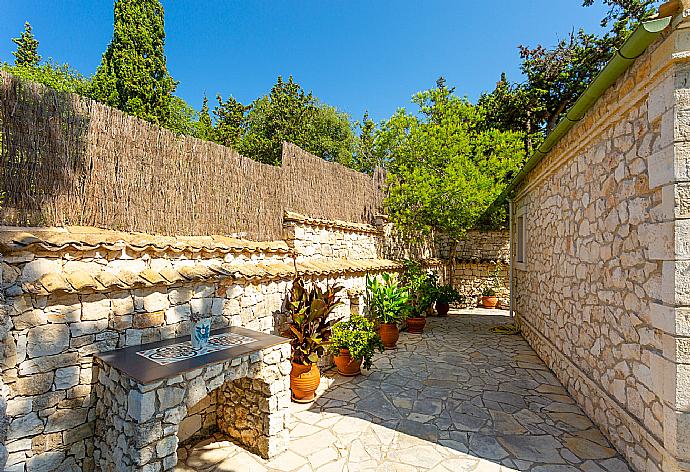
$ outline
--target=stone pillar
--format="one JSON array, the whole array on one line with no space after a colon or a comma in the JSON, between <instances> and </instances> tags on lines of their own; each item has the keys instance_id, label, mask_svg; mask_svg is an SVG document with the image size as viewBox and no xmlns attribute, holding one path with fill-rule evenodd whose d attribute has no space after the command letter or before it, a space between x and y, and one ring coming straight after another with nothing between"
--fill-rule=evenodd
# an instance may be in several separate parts
<instances>
[{"instance_id":1,"label":"stone pillar","mask_svg":"<svg viewBox=\"0 0 690 472\"><path fill-rule=\"evenodd\" d=\"M662 338L663 351L658 354L651 353L649 376L663 402L663 468L665 472L690 471L690 367L690 64L677 63L671 66L674 74L650 92L648 104L648 120L660 126L660 138L653 144L654 153L650 158L649 175L650 189L661 196L660 221L645 228L650 260L655 261L663 267L659 302L650 305L650 325ZM666 41L669 47L659 48L652 66L663 67L674 57L690 52L690 24L684 23L679 26Z\"/></svg>"}]
</instances>

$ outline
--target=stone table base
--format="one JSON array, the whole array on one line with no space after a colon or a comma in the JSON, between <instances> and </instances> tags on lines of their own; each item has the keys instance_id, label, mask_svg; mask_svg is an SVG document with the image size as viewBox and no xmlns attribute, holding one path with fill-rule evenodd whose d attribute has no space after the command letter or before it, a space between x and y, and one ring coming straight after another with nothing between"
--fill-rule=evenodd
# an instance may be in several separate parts
<instances>
[{"instance_id":1,"label":"stone table base","mask_svg":"<svg viewBox=\"0 0 690 472\"><path fill-rule=\"evenodd\" d=\"M287 449L288 439L290 351L289 344L280 344L243 357L197 369L165 380L143 384L96 358L98 381L96 385L96 425L94 458L97 470L112 471L172 471L177 463L178 432L180 423L186 416L188 410L211 393L217 390L216 420L218 428L251 451L267 459Z\"/></svg>"}]
</instances>

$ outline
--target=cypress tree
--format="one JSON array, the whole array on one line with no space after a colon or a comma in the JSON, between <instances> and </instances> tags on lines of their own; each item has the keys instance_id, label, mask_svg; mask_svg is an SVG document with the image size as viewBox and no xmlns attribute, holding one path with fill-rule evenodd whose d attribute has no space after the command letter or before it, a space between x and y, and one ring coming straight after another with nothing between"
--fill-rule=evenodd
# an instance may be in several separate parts
<instances>
[{"instance_id":1,"label":"cypress tree","mask_svg":"<svg viewBox=\"0 0 690 472\"><path fill-rule=\"evenodd\" d=\"M196 137L209 141L213 140L213 124L211 119L210 112L208 104L208 98L204 95L201 109L198 116L198 120L196 124Z\"/></svg>"},{"instance_id":2,"label":"cypress tree","mask_svg":"<svg viewBox=\"0 0 690 472\"><path fill-rule=\"evenodd\" d=\"M92 93L93 98L118 108L128 113L165 126L170 122L172 94L177 84L168 73L164 51L165 38L164 23L164 10L159 0L116 0L114 7L114 33L113 38L103 56L102 61L94 77Z\"/></svg>"},{"instance_id":3,"label":"cypress tree","mask_svg":"<svg viewBox=\"0 0 690 472\"><path fill-rule=\"evenodd\" d=\"M36 67L42 58L37 51L39 43L35 38L32 32L32 28L28 21L25 24L25 29L21 34L19 38L13 38L12 40L17 46L17 50L13 54L15 58L15 66L23 66Z\"/></svg>"}]
</instances>

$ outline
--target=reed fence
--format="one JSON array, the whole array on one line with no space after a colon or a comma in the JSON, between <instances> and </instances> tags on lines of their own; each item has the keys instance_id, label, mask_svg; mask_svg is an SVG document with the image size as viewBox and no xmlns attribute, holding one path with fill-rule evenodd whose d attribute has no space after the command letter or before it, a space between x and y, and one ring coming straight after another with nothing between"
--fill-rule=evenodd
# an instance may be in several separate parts
<instances>
[{"instance_id":1,"label":"reed fence","mask_svg":"<svg viewBox=\"0 0 690 472\"><path fill-rule=\"evenodd\" d=\"M280 239L282 235L282 215L286 209L314 217L370 223L382 206L384 174L379 170L371 177L314 156L292 144L284 143L282 165L278 167L260 163L239 154L232 149L195 138L180 135L79 95L62 93L36 83L26 82L2 71L0 97L0 190L4 198L0 210L0 224L16 226L47 226L80 225L172 235L230 234L260 240Z\"/></svg>"}]
</instances>

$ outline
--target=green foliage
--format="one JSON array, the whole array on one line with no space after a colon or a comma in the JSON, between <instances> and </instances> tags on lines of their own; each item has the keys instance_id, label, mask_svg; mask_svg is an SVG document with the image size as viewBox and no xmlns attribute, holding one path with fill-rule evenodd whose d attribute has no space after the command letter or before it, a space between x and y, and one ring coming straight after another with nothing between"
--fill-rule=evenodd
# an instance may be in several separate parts
<instances>
[{"instance_id":1,"label":"green foliage","mask_svg":"<svg viewBox=\"0 0 690 472\"><path fill-rule=\"evenodd\" d=\"M311 92L307 93L290 77L286 83L280 75L269 94L256 100L252 104L245 121L246 131L239 149L245 155L261 162L273 164L281 164L282 142L291 142L327 160L349 164L352 158L352 148L354 144L354 137L347 116L334 108L320 103Z\"/></svg>"},{"instance_id":2,"label":"green foliage","mask_svg":"<svg viewBox=\"0 0 690 472\"><path fill-rule=\"evenodd\" d=\"M357 315L353 315L349 320L336 323L333 327L330 339L332 353L338 355L340 349L348 349L353 359L363 359L363 367L367 370L371 368L373 356L376 350L380 352L384 352L384 347L380 337L375 330L374 324L369 320L364 317Z\"/></svg>"},{"instance_id":3,"label":"green foliage","mask_svg":"<svg viewBox=\"0 0 690 472\"><path fill-rule=\"evenodd\" d=\"M411 316L416 317L426 316L427 310L433 306L438 296L438 276L434 271L428 270L424 270L417 261L405 260L405 270L402 275L401 282L407 289L409 294L409 304Z\"/></svg>"},{"instance_id":4,"label":"green foliage","mask_svg":"<svg viewBox=\"0 0 690 472\"><path fill-rule=\"evenodd\" d=\"M521 69L527 80L521 84L510 84L503 73L493 92L482 95L478 103L487 110L490 123L494 123L498 129L524 132L526 150L530 154L540 143L544 135L553 129L593 79L632 32L636 24L650 18L658 1L654 0L601 0L610 9L601 22L602 27L611 29L601 36L587 33L583 30L574 31L558 41L555 47L550 48L539 45L532 48L523 45L519 47L522 60ZM592 6L597 0L583 0L583 6Z\"/></svg>"},{"instance_id":5,"label":"green foliage","mask_svg":"<svg viewBox=\"0 0 690 472\"><path fill-rule=\"evenodd\" d=\"M523 164L525 156L522 133L511 131L502 131L484 126L484 110L453 94L440 79L435 88L417 94L413 99L419 110L419 115L412 115L401 109L383 125L378 138L386 150L389 174L389 196L386 201L388 212L397 229L410 238L421 239L437 232L446 234L454 243L463 237L501 192L511 177Z\"/></svg>"},{"instance_id":6,"label":"green foliage","mask_svg":"<svg viewBox=\"0 0 690 472\"><path fill-rule=\"evenodd\" d=\"M168 73L164 51L165 37L163 8L159 0L116 0L114 7L114 36L103 56L102 61L93 79L92 97L128 113L146 120L166 126L180 127L180 123L187 111L171 98L177 84Z\"/></svg>"},{"instance_id":7,"label":"green foliage","mask_svg":"<svg viewBox=\"0 0 690 472\"><path fill-rule=\"evenodd\" d=\"M451 304L462 300L465 298L451 285L448 284L438 287L438 291L436 301L442 303Z\"/></svg>"},{"instance_id":8,"label":"green foliage","mask_svg":"<svg viewBox=\"0 0 690 472\"><path fill-rule=\"evenodd\" d=\"M213 127L213 123L211 119L210 114L208 103L208 98L204 95L201 109L198 114L198 118L196 125L195 136L198 138L209 141L213 141L213 135L214 131Z\"/></svg>"},{"instance_id":9,"label":"green foliage","mask_svg":"<svg viewBox=\"0 0 690 472\"><path fill-rule=\"evenodd\" d=\"M369 118L368 112L365 112L362 120L355 123L356 128L358 128L359 133L355 140L355 148L353 156L352 168L361 172L372 175L377 166L383 167L384 163L381 155L381 151L377 145L377 133L378 129L375 122Z\"/></svg>"},{"instance_id":10,"label":"green foliage","mask_svg":"<svg viewBox=\"0 0 690 472\"><path fill-rule=\"evenodd\" d=\"M166 126L169 129L177 133L192 136L196 136L197 131L198 113L188 104L181 98L176 96L175 96L170 96L170 112Z\"/></svg>"},{"instance_id":11,"label":"green foliage","mask_svg":"<svg viewBox=\"0 0 690 472\"><path fill-rule=\"evenodd\" d=\"M1 65L3 70L21 79L40 83L59 91L87 95L90 88L90 81L78 72L73 69L67 64L60 65L49 62L34 66L12 66L7 64Z\"/></svg>"},{"instance_id":12,"label":"green foliage","mask_svg":"<svg viewBox=\"0 0 690 472\"><path fill-rule=\"evenodd\" d=\"M215 127L212 132L213 140L217 143L237 149L245 131L245 114L251 107L242 104L231 95L225 102L219 94L217 97L218 105L214 108L213 112L215 119Z\"/></svg>"},{"instance_id":13,"label":"green foliage","mask_svg":"<svg viewBox=\"0 0 690 472\"><path fill-rule=\"evenodd\" d=\"M28 21L25 24L25 29L21 34L19 38L13 38L12 40L17 46L17 50L13 54L15 58L15 66L24 67L34 67L38 65L41 60L41 56L38 53L38 48L39 42L35 38L32 32L32 28Z\"/></svg>"},{"instance_id":14,"label":"green foliage","mask_svg":"<svg viewBox=\"0 0 690 472\"><path fill-rule=\"evenodd\" d=\"M337 293L342 288L337 286L328 286L324 291L314 284L308 290L301 278L296 278L287 298L287 306L289 317L288 328L284 335L291 339L290 343L292 347L292 361L298 364L307 365L316 363L324 351L323 345L324 337L330 330L333 325L337 320L328 320L330 315L336 307L342 303L336 297Z\"/></svg>"},{"instance_id":15,"label":"green foliage","mask_svg":"<svg viewBox=\"0 0 690 472\"><path fill-rule=\"evenodd\" d=\"M387 273L383 273L380 278L367 276L366 285L367 286L365 300L368 315L383 324L396 323L405 319L407 314L409 295L407 290L399 285L396 279Z\"/></svg>"},{"instance_id":16,"label":"green foliage","mask_svg":"<svg viewBox=\"0 0 690 472\"><path fill-rule=\"evenodd\" d=\"M496 296L496 292L504 288L504 284L501 277L501 273L503 266L500 261L495 264L494 269L489 272L490 281L485 287L482 293L483 296Z\"/></svg>"}]
</instances>

